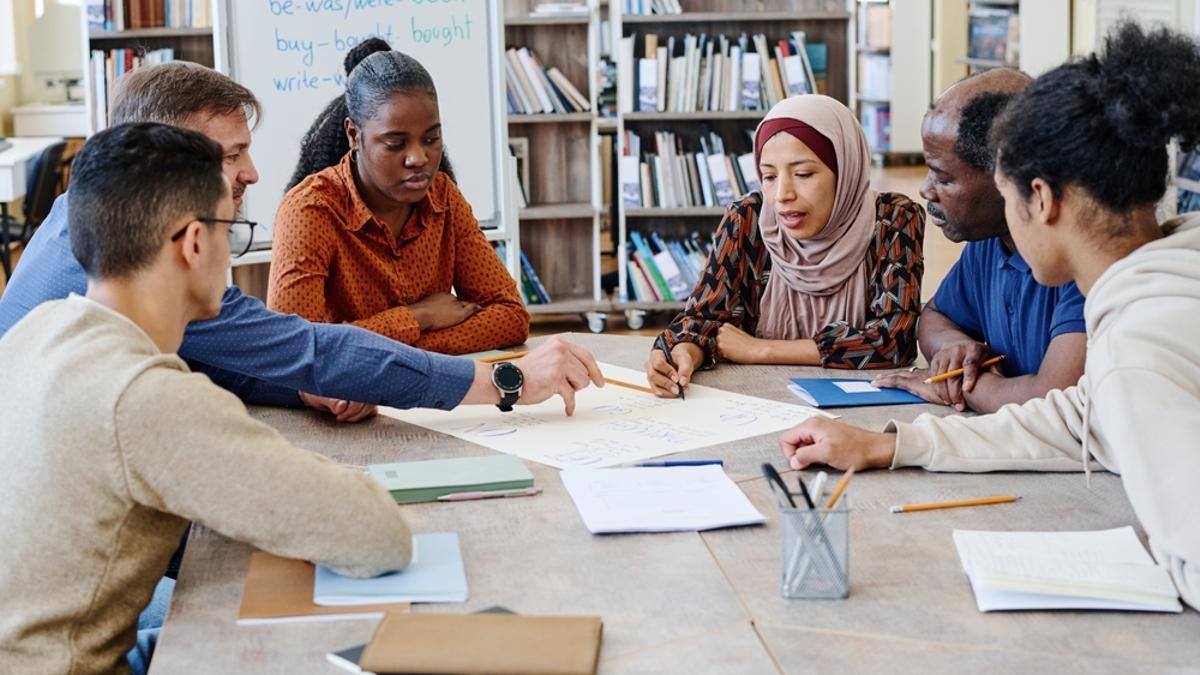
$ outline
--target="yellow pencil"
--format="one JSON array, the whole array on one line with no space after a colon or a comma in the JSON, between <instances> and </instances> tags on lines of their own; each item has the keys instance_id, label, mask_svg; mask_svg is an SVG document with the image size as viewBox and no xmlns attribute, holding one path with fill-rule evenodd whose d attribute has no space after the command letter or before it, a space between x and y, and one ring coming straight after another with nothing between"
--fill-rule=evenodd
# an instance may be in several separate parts
<instances>
[{"instance_id":1,"label":"yellow pencil","mask_svg":"<svg viewBox=\"0 0 1200 675\"><path fill-rule=\"evenodd\" d=\"M896 505L890 507L890 513L901 513L950 508L974 506L1015 502L1021 497L1008 495L1006 496L995 496L973 499L932 503Z\"/></svg>"},{"instance_id":2,"label":"yellow pencil","mask_svg":"<svg viewBox=\"0 0 1200 675\"><path fill-rule=\"evenodd\" d=\"M513 352L489 356L477 359L478 362L483 363L491 363L519 359L528 353L526 350L521 352Z\"/></svg>"},{"instance_id":3,"label":"yellow pencil","mask_svg":"<svg viewBox=\"0 0 1200 675\"><path fill-rule=\"evenodd\" d=\"M964 372L963 367L933 376L924 380L924 384L930 384L944 381L956 377L961 376ZM985 368L992 366L1004 359L1006 355L999 355L988 359L983 362L980 367Z\"/></svg>"},{"instance_id":4,"label":"yellow pencil","mask_svg":"<svg viewBox=\"0 0 1200 675\"><path fill-rule=\"evenodd\" d=\"M851 468L843 474L826 504L826 509L833 509L837 504L846 489L851 478L855 472L855 468Z\"/></svg>"},{"instance_id":5,"label":"yellow pencil","mask_svg":"<svg viewBox=\"0 0 1200 675\"><path fill-rule=\"evenodd\" d=\"M655 393L653 389L643 386L611 378L605 377L604 381L609 384L651 394Z\"/></svg>"}]
</instances>

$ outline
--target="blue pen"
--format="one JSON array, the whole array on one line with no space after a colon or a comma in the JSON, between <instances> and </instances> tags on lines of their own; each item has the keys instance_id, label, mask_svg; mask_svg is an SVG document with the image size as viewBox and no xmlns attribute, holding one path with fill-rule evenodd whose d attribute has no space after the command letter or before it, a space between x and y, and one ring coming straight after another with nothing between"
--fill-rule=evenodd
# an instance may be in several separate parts
<instances>
[{"instance_id":1,"label":"blue pen","mask_svg":"<svg viewBox=\"0 0 1200 675\"><path fill-rule=\"evenodd\" d=\"M643 462L636 465L639 467L671 467L692 466L715 465L723 466L723 460L677 460L673 461L657 461Z\"/></svg>"}]
</instances>

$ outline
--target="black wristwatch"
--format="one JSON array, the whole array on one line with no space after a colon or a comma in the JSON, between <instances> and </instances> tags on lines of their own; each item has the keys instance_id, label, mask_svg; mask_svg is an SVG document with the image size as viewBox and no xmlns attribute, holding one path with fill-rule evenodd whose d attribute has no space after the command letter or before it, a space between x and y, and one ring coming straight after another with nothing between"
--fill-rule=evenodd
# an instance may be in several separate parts
<instances>
[{"instance_id":1,"label":"black wristwatch","mask_svg":"<svg viewBox=\"0 0 1200 675\"><path fill-rule=\"evenodd\" d=\"M492 374L492 383L499 391L501 396L498 408L503 412L510 412L520 396L524 382L523 374L517 366L508 361L495 364Z\"/></svg>"}]
</instances>

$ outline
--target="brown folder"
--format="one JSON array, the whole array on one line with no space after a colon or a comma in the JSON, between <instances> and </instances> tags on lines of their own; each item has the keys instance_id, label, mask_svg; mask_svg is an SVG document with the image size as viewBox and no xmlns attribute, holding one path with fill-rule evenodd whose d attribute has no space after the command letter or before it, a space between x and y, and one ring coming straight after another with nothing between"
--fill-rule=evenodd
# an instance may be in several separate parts
<instances>
[{"instance_id":1,"label":"brown folder","mask_svg":"<svg viewBox=\"0 0 1200 675\"><path fill-rule=\"evenodd\" d=\"M290 621L311 621L378 618L389 612L408 612L410 603L398 603L341 607L320 606L313 603L315 566L309 562L278 557L264 552L253 552L251 556L237 622L241 624L267 623Z\"/></svg>"},{"instance_id":2,"label":"brown folder","mask_svg":"<svg viewBox=\"0 0 1200 675\"><path fill-rule=\"evenodd\" d=\"M602 629L600 617L534 616L494 614L477 614L387 613L361 657L360 668L379 673L477 673L485 675L591 675L596 672Z\"/></svg>"}]
</instances>

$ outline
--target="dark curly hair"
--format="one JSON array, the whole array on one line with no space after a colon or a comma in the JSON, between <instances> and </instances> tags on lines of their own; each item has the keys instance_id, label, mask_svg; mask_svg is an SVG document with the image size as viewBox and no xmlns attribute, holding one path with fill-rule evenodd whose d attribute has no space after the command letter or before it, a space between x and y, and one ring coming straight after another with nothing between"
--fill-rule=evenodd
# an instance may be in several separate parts
<instances>
[{"instance_id":1,"label":"dark curly hair","mask_svg":"<svg viewBox=\"0 0 1200 675\"><path fill-rule=\"evenodd\" d=\"M1119 214L1158 202L1164 194L1168 169L1167 144L1175 137L1186 150L1200 141L1200 107L1195 104L1195 93L1200 90L1200 47L1189 37L1162 27L1147 31L1130 21L1122 21L1106 36L1103 52L1069 62L1044 74L1013 100L993 126L992 138L1001 172L1015 182L1025 199L1031 195L1033 178L1043 178L1057 197L1069 184L1080 187L1101 206Z\"/></svg>"},{"instance_id":2,"label":"dark curly hair","mask_svg":"<svg viewBox=\"0 0 1200 675\"><path fill-rule=\"evenodd\" d=\"M1015 92L983 92L968 101L962 108L954 150L961 160L977 170L991 173L995 167L995 151L990 142L989 135L993 124L999 115L1015 96Z\"/></svg>"},{"instance_id":3,"label":"dark curly hair","mask_svg":"<svg viewBox=\"0 0 1200 675\"><path fill-rule=\"evenodd\" d=\"M437 95L431 76L415 59L399 52L394 52L386 41L379 38L371 38L358 44L347 53L344 62L345 71L348 77L346 94L333 98L302 138L300 156L295 170L286 187L288 191L309 176L337 163L350 149L344 128L344 120L349 116L360 128L364 119L370 117L393 93L417 91L428 94L436 101ZM369 69L356 76L356 70L361 63L378 53L384 53L388 56L377 58ZM448 158L444 152L439 169L454 180L455 176Z\"/></svg>"}]
</instances>

